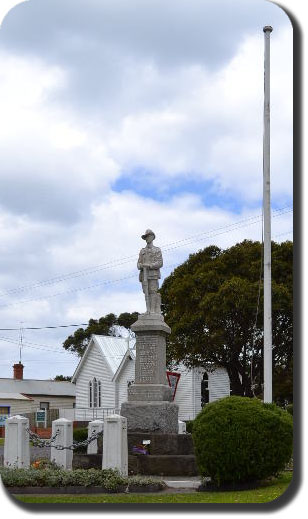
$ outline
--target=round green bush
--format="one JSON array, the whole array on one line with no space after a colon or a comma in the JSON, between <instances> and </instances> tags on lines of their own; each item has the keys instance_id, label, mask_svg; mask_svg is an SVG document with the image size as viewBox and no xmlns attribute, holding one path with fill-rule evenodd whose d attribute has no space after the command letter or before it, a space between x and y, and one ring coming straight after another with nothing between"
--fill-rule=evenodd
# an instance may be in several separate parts
<instances>
[{"instance_id":1,"label":"round green bush","mask_svg":"<svg viewBox=\"0 0 308 519\"><path fill-rule=\"evenodd\" d=\"M291 458L292 452L293 424L291 415L273 404L265 404L259 400L242 397L232 396L207 404L194 420L192 435L197 464L201 475L211 477L211 481L218 486L226 484L249 483L275 475L284 468Z\"/></svg>"}]
</instances>

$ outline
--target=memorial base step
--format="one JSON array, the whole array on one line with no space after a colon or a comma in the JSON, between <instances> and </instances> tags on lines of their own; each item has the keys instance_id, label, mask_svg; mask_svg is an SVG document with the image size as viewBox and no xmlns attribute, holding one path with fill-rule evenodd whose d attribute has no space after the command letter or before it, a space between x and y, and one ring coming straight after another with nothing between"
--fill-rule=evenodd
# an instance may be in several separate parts
<instances>
[{"instance_id":1,"label":"memorial base step","mask_svg":"<svg viewBox=\"0 0 308 519\"><path fill-rule=\"evenodd\" d=\"M190 477L199 475L194 455L138 455L128 455L128 474L167 476L188 476Z\"/></svg>"},{"instance_id":2,"label":"memorial base step","mask_svg":"<svg viewBox=\"0 0 308 519\"><path fill-rule=\"evenodd\" d=\"M142 475L173 476L184 476L190 477L199 475L194 455L134 455L128 454L128 475ZM81 468L86 469L91 468L102 469L102 454L84 454L74 453L73 460L73 469Z\"/></svg>"}]
</instances>

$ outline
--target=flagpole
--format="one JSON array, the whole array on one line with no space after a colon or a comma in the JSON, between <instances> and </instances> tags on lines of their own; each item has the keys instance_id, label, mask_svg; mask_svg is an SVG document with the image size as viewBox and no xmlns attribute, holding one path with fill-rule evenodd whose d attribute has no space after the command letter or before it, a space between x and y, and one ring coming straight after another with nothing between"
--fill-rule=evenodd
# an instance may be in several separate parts
<instances>
[{"instance_id":1,"label":"flagpole","mask_svg":"<svg viewBox=\"0 0 308 519\"><path fill-rule=\"evenodd\" d=\"M263 203L264 225L264 402L272 403L272 301L271 278L271 212L270 189L270 35L273 29L270 25L263 28L264 34L264 123L263 146Z\"/></svg>"}]
</instances>

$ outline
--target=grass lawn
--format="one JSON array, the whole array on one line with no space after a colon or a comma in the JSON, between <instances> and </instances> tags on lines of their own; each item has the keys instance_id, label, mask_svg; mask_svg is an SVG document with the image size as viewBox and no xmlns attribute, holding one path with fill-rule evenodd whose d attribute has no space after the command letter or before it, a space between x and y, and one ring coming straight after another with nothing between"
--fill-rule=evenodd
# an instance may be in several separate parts
<instances>
[{"instance_id":1,"label":"grass lawn","mask_svg":"<svg viewBox=\"0 0 308 519\"><path fill-rule=\"evenodd\" d=\"M19 500L26 503L263 503L272 501L284 493L291 481L292 477L292 472L285 472L276 479L265 483L257 489L247 491L227 492L196 492L190 493L128 494L107 494L85 495L15 495L14 497Z\"/></svg>"},{"instance_id":2,"label":"grass lawn","mask_svg":"<svg viewBox=\"0 0 308 519\"><path fill-rule=\"evenodd\" d=\"M4 438L0 438L0 446L3 446L4 444Z\"/></svg>"}]
</instances>

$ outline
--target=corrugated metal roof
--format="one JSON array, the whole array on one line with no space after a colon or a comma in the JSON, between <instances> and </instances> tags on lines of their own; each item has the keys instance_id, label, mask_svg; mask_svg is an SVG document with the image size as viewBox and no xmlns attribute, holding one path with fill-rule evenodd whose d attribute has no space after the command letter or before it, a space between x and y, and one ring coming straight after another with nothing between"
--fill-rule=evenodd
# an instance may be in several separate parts
<instances>
[{"instance_id":1,"label":"corrugated metal roof","mask_svg":"<svg viewBox=\"0 0 308 519\"><path fill-rule=\"evenodd\" d=\"M5 400L24 400L31 401L32 399L25 396L19 393L4 393L0 392L0 399Z\"/></svg>"},{"instance_id":2,"label":"corrugated metal roof","mask_svg":"<svg viewBox=\"0 0 308 519\"><path fill-rule=\"evenodd\" d=\"M75 396L76 389L75 385L70 382L62 382L45 380L41 380L25 379L21 380L4 378L0 378L0 392L11 393L21 393L29 395L39 395L62 396Z\"/></svg>"},{"instance_id":3,"label":"corrugated metal roof","mask_svg":"<svg viewBox=\"0 0 308 519\"><path fill-rule=\"evenodd\" d=\"M127 338L119 337L106 336L96 335L92 336L96 343L100 348L108 363L114 375L115 374L128 348L128 343ZM131 349L135 343L135 339L133 339L128 342Z\"/></svg>"},{"instance_id":4,"label":"corrugated metal roof","mask_svg":"<svg viewBox=\"0 0 308 519\"><path fill-rule=\"evenodd\" d=\"M128 357L135 361L136 357L136 355L135 350L134 350L130 348L128 353L127 351L125 355L124 355L116 371L113 376L112 381L115 381L119 375L127 358Z\"/></svg>"}]
</instances>

